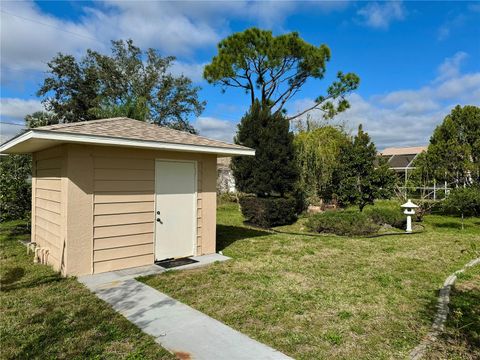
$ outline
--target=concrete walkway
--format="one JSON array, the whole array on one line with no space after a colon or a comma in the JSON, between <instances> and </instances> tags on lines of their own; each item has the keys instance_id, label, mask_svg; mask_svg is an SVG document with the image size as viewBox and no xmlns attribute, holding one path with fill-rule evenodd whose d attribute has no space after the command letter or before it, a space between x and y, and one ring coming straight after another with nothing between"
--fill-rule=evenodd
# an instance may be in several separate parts
<instances>
[{"instance_id":1,"label":"concrete walkway","mask_svg":"<svg viewBox=\"0 0 480 360\"><path fill-rule=\"evenodd\" d=\"M208 316L134 279L139 276L163 272L163 268L154 265L150 266L81 277L78 279L100 298L110 304L113 308L124 316L146 333L152 335L159 344L182 359L192 359L219 360L223 359L236 360L250 359L263 360L291 359L288 356L254 340L243 334ZM224 261L228 258L218 254L213 254L197 263L180 267L175 269L198 267L216 261Z\"/></svg>"}]
</instances>

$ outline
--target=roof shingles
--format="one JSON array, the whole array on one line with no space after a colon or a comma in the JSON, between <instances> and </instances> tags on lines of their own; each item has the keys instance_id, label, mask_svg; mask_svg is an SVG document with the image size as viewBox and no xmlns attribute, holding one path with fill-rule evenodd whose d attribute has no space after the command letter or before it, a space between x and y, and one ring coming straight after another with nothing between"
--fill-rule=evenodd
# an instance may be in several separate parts
<instances>
[{"instance_id":1,"label":"roof shingles","mask_svg":"<svg viewBox=\"0 0 480 360\"><path fill-rule=\"evenodd\" d=\"M141 121L123 117L114 118L53 125L38 127L33 130L47 131L85 135L99 136L148 141L154 141L166 143L182 144L202 146L207 146L234 149L249 149L249 148L239 145L211 139L181 131Z\"/></svg>"}]
</instances>

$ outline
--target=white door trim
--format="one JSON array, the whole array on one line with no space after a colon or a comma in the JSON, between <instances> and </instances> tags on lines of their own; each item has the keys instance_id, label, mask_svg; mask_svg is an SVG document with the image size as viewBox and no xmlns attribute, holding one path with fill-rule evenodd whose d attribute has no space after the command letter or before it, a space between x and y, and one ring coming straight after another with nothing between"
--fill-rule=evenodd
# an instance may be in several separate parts
<instances>
[{"instance_id":1,"label":"white door trim","mask_svg":"<svg viewBox=\"0 0 480 360\"><path fill-rule=\"evenodd\" d=\"M155 158L155 163L154 200L154 222L155 224L153 237L154 247L154 261L158 260L156 258L157 236L157 230L158 222L156 221L157 215L156 213L157 209L157 170L158 172L157 162L172 162L189 163L193 163L194 167L194 186L193 207L194 207L192 223L193 228L192 251L193 256L197 256L197 250L198 244L197 244L198 208L197 204L198 194L198 160L179 160L173 159Z\"/></svg>"}]
</instances>

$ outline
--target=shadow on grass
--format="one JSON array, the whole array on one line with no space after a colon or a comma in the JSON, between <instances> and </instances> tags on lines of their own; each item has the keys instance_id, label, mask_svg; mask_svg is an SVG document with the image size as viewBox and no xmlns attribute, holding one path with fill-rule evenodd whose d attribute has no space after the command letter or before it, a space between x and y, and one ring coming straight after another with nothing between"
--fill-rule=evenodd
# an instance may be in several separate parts
<instances>
[{"instance_id":1,"label":"shadow on grass","mask_svg":"<svg viewBox=\"0 0 480 360\"><path fill-rule=\"evenodd\" d=\"M217 247L217 251L221 251L230 245L239 240L255 237L270 235L271 233L262 230L249 228L245 227L225 225L217 225L217 241L216 239Z\"/></svg>"},{"instance_id":2,"label":"shadow on grass","mask_svg":"<svg viewBox=\"0 0 480 360\"><path fill-rule=\"evenodd\" d=\"M54 283L66 280L57 274L52 274L52 275L40 277L41 278L36 278L26 281L22 281L18 282L18 281L11 282L7 284L3 278L1 284L1 292L7 292L15 290L26 289L32 289L38 286Z\"/></svg>"},{"instance_id":3,"label":"shadow on grass","mask_svg":"<svg viewBox=\"0 0 480 360\"><path fill-rule=\"evenodd\" d=\"M476 354L471 357L465 357L465 359L472 359L480 353L480 288L476 287L465 289L459 289L454 286L451 291L450 296L449 311L445 325L445 329L431 350L434 355L440 348L439 356L454 350L455 354L458 350L462 354ZM426 305L420 316L421 319L427 319L432 324L438 309L438 301L439 291L435 290L434 297L428 297L424 298ZM433 356L430 358L439 359L444 357Z\"/></svg>"},{"instance_id":4,"label":"shadow on grass","mask_svg":"<svg viewBox=\"0 0 480 360\"><path fill-rule=\"evenodd\" d=\"M447 330L446 337L453 341L463 340L466 345L471 349L480 349L480 288L478 287L467 289L460 289L454 288L451 295L450 315L446 325Z\"/></svg>"},{"instance_id":5,"label":"shadow on grass","mask_svg":"<svg viewBox=\"0 0 480 360\"><path fill-rule=\"evenodd\" d=\"M459 222L455 222L449 221L451 222L433 223L432 225L433 227L440 228L460 229L462 229L462 224ZM466 228L470 226L467 224L464 225L465 229Z\"/></svg>"},{"instance_id":6,"label":"shadow on grass","mask_svg":"<svg viewBox=\"0 0 480 360\"><path fill-rule=\"evenodd\" d=\"M7 270L4 276L0 279L0 283L3 290L3 286L12 284L24 277L25 273L25 268L16 266Z\"/></svg>"}]
</instances>

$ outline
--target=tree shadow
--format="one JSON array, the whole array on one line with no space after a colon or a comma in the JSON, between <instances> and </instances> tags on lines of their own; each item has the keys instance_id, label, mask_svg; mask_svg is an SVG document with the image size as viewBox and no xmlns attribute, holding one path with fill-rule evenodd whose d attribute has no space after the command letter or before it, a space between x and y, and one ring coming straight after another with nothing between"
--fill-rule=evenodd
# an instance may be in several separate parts
<instances>
[{"instance_id":1,"label":"tree shadow","mask_svg":"<svg viewBox=\"0 0 480 360\"><path fill-rule=\"evenodd\" d=\"M462 224L458 222L454 222L450 221L452 222L447 222L437 223L431 224L434 226L432 227L441 228L445 228L458 229L462 229ZM468 227L468 223L463 226Z\"/></svg>"},{"instance_id":2,"label":"tree shadow","mask_svg":"<svg viewBox=\"0 0 480 360\"><path fill-rule=\"evenodd\" d=\"M239 240L255 237L270 235L271 233L266 231L245 227L238 226L224 225L217 225L217 237L216 241L217 251L221 251L235 242Z\"/></svg>"},{"instance_id":3,"label":"tree shadow","mask_svg":"<svg viewBox=\"0 0 480 360\"><path fill-rule=\"evenodd\" d=\"M8 269L4 276L0 279L0 284L2 288L6 285L9 285L14 283L24 277L25 273L25 269L22 267L17 266L12 268Z\"/></svg>"},{"instance_id":4,"label":"tree shadow","mask_svg":"<svg viewBox=\"0 0 480 360\"><path fill-rule=\"evenodd\" d=\"M31 289L42 285L60 282L66 280L57 274L52 274L54 275L44 276L40 278L36 278L26 281L14 282L7 284L2 280L1 292L7 292L15 290L24 289Z\"/></svg>"},{"instance_id":5,"label":"tree shadow","mask_svg":"<svg viewBox=\"0 0 480 360\"><path fill-rule=\"evenodd\" d=\"M436 345L448 349L457 344L459 348L465 347L471 350L472 354L480 348L480 288L476 287L467 289L459 289L454 285L451 290L450 295L449 309L445 325L445 329L441 334L439 338L440 342ZM429 319L429 323L433 323L438 310L439 303L438 302L439 290L434 291L435 297L426 296L421 299L427 304L421 312L420 318L425 319Z\"/></svg>"},{"instance_id":6,"label":"tree shadow","mask_svg":"<svg viewBox=\"0 0 480 360\"><path fill-rule=\"evenodd\" d=\"M22 235L29 235L31 231L30 224L28 223L24 224L18 224L8 230L8 238Z\"/></svg>"},{"instance_id":7,"label":"tree shadow","mask_svg":"<svg viewBox=\"0 0 480 360\"><path fill-rule=\"evenodd\" d=\"M468 289L460 289L453 287L451 295L450 314L447 323L447 337L457 338L461 338L470 349L478 349L480 346L480 288L476 287Z\"/></svg>"}]
</instances>

